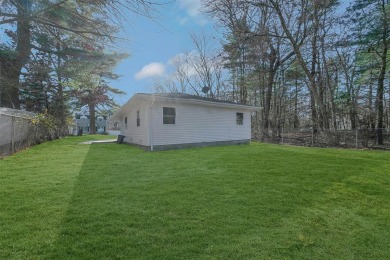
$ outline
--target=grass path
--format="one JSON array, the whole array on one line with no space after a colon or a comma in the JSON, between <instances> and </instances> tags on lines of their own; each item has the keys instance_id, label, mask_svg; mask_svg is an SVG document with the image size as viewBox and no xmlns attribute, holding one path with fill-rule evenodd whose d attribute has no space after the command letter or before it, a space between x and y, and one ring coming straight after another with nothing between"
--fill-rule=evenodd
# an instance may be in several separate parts
<instances>
[{"instance_id":1,"label":"grass path","mask_svg":"<svg viewBox=\"0 0 390 260\"><path fill-rule=\"evenodd\" d=\"M53 258L95 259L110 258L137 259L175 259L278 258L310 259L323 258L390 259L390 156L389 152L307 148L254 143L248 146L214 147L149 153L125 145L107 144L77 145L82 141L86 141L86 137L74 137L44 144L0 161L0 197L5 199L0 200L0 258Z\"/></svg>"}]
</instances>

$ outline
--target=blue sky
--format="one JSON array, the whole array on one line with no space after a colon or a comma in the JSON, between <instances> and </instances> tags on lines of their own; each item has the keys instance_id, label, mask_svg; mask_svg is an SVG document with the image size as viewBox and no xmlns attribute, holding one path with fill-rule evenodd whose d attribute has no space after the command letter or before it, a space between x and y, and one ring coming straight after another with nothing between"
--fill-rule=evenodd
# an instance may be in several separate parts
<instances>
[{"instance_id":1,"label":"blue sky","mask_svg":"<svg viewBox=\"0 0 390 260\"><path fill-rule=\"evenodd\" d=\"M169 72L170 68L169 62L172 58L181 53L190 52L194 48L190 38L190 33L195 33L216 34L212 21L200 13L201 0L176 0L176 1L162 6L157 9L155 21L129 13L129 17L121 36L127 39L127 41L122 41L119 45L118 51L129 53L130 57L120 63L115 72L122 76L119 80L112 82L111 85L126 92L128 95L121 97L115 97L119 104L125 103L134 93L145 92L153 92L153 83L156 78L162 77Z\"/></svg>"}]
</instances>

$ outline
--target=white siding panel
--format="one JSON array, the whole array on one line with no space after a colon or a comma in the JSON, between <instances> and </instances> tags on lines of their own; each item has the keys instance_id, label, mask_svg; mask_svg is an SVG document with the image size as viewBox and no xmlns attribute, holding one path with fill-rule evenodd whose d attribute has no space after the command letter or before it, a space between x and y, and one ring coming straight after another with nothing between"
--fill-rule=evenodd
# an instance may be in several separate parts
<instances>
[{"instance_id":1,"label":"white siding panel","mask_svg":"<svg viewBox=\"0 0 390 260\"><path fill-rule=\"evenodd\" d=\"M122 135L126 136L124 140L125 142L135 144L146 146L149 146L149 113L148 106L147 102L143 101L141 102L136 102L127 108L122 118L121 131ZM140 112L140 126L137 126L137 110L141 111ZM125 117L127 117L127 129L125 126Z\"/></svg>"},{"instance_id":2,"label":"white siding panel","mask_svg":"<svg viewBox=\"0 0 390 260\"><path fill-rule=\"evenodd\" d=\"M198 105L185 103L175 102L164 103L164 102L154 102L152 115L153 119L153 145L183 144L187 143L208 142L221 141L242 140L251 138L251 123L250 112L242 109L228 108L212 106L208 106L203 104ZM176 121L174 125L163 125L163 107L176 107ZM236 125L236 112L240 112L244 114L244 120L243 125Z\"/></svg>"}]
</instances>

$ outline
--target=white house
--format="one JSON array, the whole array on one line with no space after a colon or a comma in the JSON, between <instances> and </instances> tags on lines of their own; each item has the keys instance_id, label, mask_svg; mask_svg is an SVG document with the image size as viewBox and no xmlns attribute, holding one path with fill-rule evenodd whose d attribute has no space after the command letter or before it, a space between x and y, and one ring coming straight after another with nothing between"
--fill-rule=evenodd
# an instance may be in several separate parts
<instances>
[{"instance_id":1,"label":"white house","mask_svg":"<svg viewBox=\"0 0 390 260\"><path fill-rule=\"evenodd\" d=\"M80 111L76 112L74 116L75 116L74 123L75 121L75 128L73 131L74 134L80 133L78 132L81 131L85 133L89 133L90 129L90 116L87 104L80 109ZM105 133L106 131L107 123L106 116L102 116L96 113L95 118L95 129L97 133Z\"/></svg>"},{"instance_id":2,"label":"white house","mask_svg":"<svg viewBox=\"0 0 390 260\"><path fill-rule=\"evenodd\" d=\"M162 94L136 94L110 118L110 121L121 121L121 135L125 135L124 142L134 144L150 151L179 148L204 146L226 144L246 144L250 142L251 136L251 113L259 109L258 107L223 101L191 95L178 93Z\"/></svg>"}]
</instances>

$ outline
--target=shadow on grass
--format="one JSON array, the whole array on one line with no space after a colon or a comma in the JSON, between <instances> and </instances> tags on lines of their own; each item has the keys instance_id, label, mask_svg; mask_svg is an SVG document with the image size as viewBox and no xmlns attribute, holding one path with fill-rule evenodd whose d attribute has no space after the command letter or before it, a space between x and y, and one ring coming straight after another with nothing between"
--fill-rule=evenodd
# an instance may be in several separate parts
<instances>
[{"instance_id":1,"label":"shadow on grass","mask_svg":"<svg viewBox=\"0 0 390 260\"><path fill-rule=\"evenodd\" d=\"M131 167L128 163L127 159L132 156L138 156L142 151L136 149L114 144L92 144L86 157L77 182L74 187L74 194L62 224L62 229L53 253L52 258L80 258L84 259L93 258L98 259L112 256L112 257L124 250L123 243L126 239L127 228L131 214L132 187L131 187L133 176Z\"/></svg>"},{"instance_id":2,"label":"shadow on grass","mask_svg":"<svg viewBox=\"0 0 390 260\"><path fill-rule=\"evenodd\" d=\"M39 259L51 252L53 245L61 231L61 223L67 212L68 206L73 197L74 187L76 183L85 158L88 153L89 146L77 147L73 138L64 138L64 139L43 143L9 157L0 162L0 259Z\"/></svg>"},{"instance_id":3,"label":"shadow on grass","mask_svg":"<svg viewBox=\"0 0 390 260\"><path fill-rule=\"evenodd\" d=\"M346 180L355 174L356 170L364 167L364 163L330 154L324 160L322 154L308 154L306 159L300 154L285 148L272 150L254 146L240 147L238 153L235 147L218 147L149 153L127 145L105 144L92 144L85 160L57 241L51 257L60 258L100 259L105 258L143 259L158 258L259 258L330 257L334 256L351 257L355 256L353 251L366 241L371 251L376 234L366 235L362 241L356 243L356 234L362 234L374 224L367 221L350 221L360 217L359 209L348 204L350 200L360 202L361 198L354 198L354 193L342 187L335 191L335 185L348 185ZM349 233L352 224L367 224Z\"/></svg>"}]
</instances>

